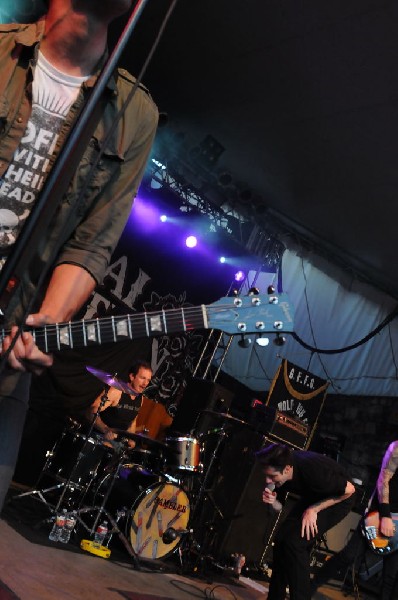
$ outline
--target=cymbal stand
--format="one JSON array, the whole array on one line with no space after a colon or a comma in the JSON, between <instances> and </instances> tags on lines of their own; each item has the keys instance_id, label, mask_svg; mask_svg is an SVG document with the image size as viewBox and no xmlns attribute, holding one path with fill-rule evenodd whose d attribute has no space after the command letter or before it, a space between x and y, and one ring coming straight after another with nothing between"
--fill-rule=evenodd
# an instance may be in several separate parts
<instances>
[{"instance_id":1,"label":"cymbal stand","mask_svg":"<svg viewBox=\"0 0 398 600\"><path fill-rule=\"evenodd\" d=\"M105 388L103 393L100 398L100 402L91 422L83 444L78 454L77 459L65 483L59 499L54 511L55 513L59 512L65 497L67 490L73 491L80 486L73 481L83 458L86 456L86 452L88 445L92 439L92 436L96 422L99 417L101 411L108 399L107 389ZM97 465L95 472L91 474L91 478L87 486L85 487L75 510L79 510L82 505L84 499L96 476Z\"/></svg>"},{"instance_id":2,"label":"cymbal stand","mask_svg":"<svg viewBox=\"0 0 398 600\"><path fill-rule=\"evenodd\" d=\"M228 436L228 432L225 429L225 425L224 423L217 433L218 438L214 449L212 453L210 461L204 477L201 481L201 483L198 494L195 500L195 504L192 517L193 519L197 517L198 509L203 508L202 500L203 496L208 497L218 515L224 520L224 516L221 510L216 503L212 495L212 489L207 489L207 483L213 473L213 467L215 462L218 457L219 449L223 441Z\"/></svg>"}]
</instances>

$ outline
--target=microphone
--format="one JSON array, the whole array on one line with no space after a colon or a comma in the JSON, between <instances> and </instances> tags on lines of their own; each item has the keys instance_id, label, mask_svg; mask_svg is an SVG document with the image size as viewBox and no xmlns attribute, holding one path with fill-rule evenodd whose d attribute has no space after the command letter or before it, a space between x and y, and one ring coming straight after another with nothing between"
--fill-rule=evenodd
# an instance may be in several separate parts
<instances>
[{"instance_id":1,"label":"microphone","mask_svg":"<svg viewBox=\"0 0 398 600\"><path fill-rule=\"evenodd\" d=\"M266 484L265 489L267 489L271 492L274 492L275 488L275 483L273 482L271 482ZM268 512L272 512L273 510L272 504L266 503L266 507L268 511Z\"/></svg>"},{"instance_id":2,"label":"microphone","mask_svg":"<svg viewBox=\"0 0 398 600\"><path fill-rule=\"evenodd\" d=\"M165 531L162 536L162 541L166 544L170 544L178 538L193 531L192 529L175 529L172 527L168 527Z\"/></svg>"}]
</instances>

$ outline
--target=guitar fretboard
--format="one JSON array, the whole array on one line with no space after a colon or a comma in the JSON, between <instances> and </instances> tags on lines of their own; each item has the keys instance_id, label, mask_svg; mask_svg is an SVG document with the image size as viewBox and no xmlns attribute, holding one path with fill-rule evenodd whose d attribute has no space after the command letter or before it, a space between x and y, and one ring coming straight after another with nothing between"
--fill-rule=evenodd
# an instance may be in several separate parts
<instances>
[{"instance_id":1,"label":"guitar fretboard","mask_svg":"<svg viewBox=\"0 0 398 600\"><path fill-rule=\"evenodd\" d=\"M180 308L147 313L132 314L119 316L114 316L95 319L49 325L33 330L32 334L38 347L45 352L50 352L67 348L76 348L112 342L137 339L147 337L184 332L207 327L206 307L203 305L199 307Z\"/></svg>"}]
</instances>

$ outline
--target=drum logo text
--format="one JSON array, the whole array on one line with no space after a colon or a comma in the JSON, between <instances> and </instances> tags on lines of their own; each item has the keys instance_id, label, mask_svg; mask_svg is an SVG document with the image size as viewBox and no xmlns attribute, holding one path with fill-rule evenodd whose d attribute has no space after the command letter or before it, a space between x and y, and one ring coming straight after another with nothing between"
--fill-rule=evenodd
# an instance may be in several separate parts
<instances>
[{"instance_id":1,"label":"drum logo text","mask_svg":"<svg viewBox=\"0 0 398 600\"><path fill-rule=\"evenodd\" d=\"M185 513L188 507L182 504L178 504L172 500L167 499L158 497L160 498L157 498L157 506L160 506L165 509L169 509L173 510L177 512Z\"/></svg>"}]
</instances>

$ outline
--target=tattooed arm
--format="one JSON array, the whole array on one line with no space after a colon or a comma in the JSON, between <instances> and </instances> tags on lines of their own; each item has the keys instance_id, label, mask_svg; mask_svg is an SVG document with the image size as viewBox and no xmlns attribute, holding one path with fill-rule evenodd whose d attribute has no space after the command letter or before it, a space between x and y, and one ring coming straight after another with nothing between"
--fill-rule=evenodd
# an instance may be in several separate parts
<instances>
[{"instance_id":1,"label":"tattooed arm","mask_svg":"<svg viewBox=\"0 0 398 600\"><path fill-rule=\"evenodd\" d=\"M398 468L398 441L394 441L389 446L384 456L376 487L380 508L379 510L381 519L380 522L380 532L384 535L391 537L394 533L394 527L390 510L390 496L389 483Z\"/></svg>"}]
</instances>

